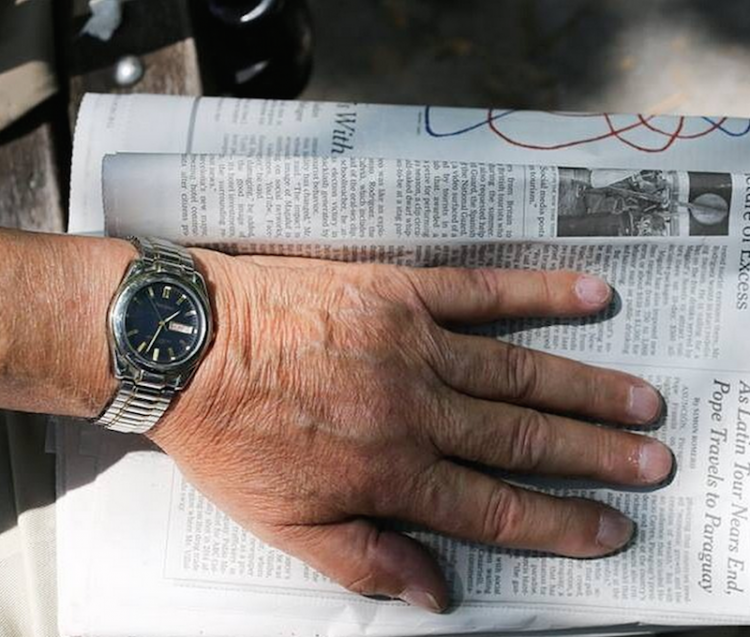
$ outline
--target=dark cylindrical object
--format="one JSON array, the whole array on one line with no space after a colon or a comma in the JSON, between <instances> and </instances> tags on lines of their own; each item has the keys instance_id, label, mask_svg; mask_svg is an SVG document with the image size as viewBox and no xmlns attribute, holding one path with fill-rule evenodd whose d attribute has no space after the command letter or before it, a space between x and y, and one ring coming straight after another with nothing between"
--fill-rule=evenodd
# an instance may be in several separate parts
<instances>
[{"instance_id":1,"label":"dark cylindrical object","mask_svg":"<svg viewBox=\"0 0 750 637\"><path fill-rule=\"evenodd\" d=\"M199 50L204 62L204 68L210 75L208 85L214 84L217 93L246 97L294 98L303 90L310 76L312 65L312 22L307 0L194 0L196 25L203 35Z\"/></svg>"}]
</instances>

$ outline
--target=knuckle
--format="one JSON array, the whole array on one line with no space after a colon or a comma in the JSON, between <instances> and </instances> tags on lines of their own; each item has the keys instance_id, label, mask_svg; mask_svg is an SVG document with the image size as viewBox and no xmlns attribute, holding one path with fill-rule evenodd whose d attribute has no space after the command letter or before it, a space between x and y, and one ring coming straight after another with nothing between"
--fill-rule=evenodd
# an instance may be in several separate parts
<instances>
[{"instance_id":1,"label":"knuckle","mask_svg":"<svg viewBox=\"0 0 750 637\"><path fill-rule=\"evenodd\" d=\"M537 470L546 458L553 441L553 429L550 425L547 416L535 411L529 410L518 420L511 441L511 455L508 468L530 470Z\"/></svg>"},{"instance_id":2,"label":"knuckle","mask_svg":"<svg viewBox=\"0 0 750 637\"><path fill-rule=\"evenodd\" d=\"M374 574L371 570L367 570L357 575L355 579L342 582L342 585L350 592L361 595L366 595L374 593L376 590L375 583L376 579Z\"/></svg>"},{"instance_id":3,"label":"knuckle","mask_svg":"<svg viewBox=\"0 0 750 637\"><path fill-rule=\"evenodd\" d=\"M457 450L464 447L468 430L465 425L466 414L462 401L450 392L433 388L429 395L422 403L422 411L412 410L413 415L417 417L418 421L416 428L419 433L422 444L423 453L431 450L434 457L447 457Z\"/></svg>"},{"instance_id":4,"label":"knuckle","mask_svg":"<svg viewBox=\"0 0 750 637\"><path fill-rule=\"evenodd\" d=\"M538 393L540 381L538 358L534 352L524 347L509 345L505 352L503 360L504 366L504 378L509 395L521 401L533 400Z\"/></svg>"},{"instance_id":5,"label":"knuckle","mask_svg":"<svg viewBox=\"0 0 750 637\"><path fill-rule=\"evenodd\" d=\"M581 379L581 383L584 391L584 406L589 410L597 410L607 405L608 401L605 395L608 389L607 378L597 374L595 370L585 365L581 365L572 376L573 379Z\"/></svg>"},{"instance_id":6,"label":"knuckle","mask_svg":"<svg viewBox=\"0 0 750 637\"><path fill-rule=\"evenodd\" d=\"M416 345L419 347L422 357L429 365L433 370L437 369L442 370L452 369L459 363L457 353L454 347L451 347L447 333L433 325L429 325L416 333Z\"/></svg>"},{"instance_id":7,"label":"knuckle","mask_svg":"<svg viewBox=\"0 0 750 637\"><path fill-rule=\"evenodd\" d=\"M536 294L542 307L551 307L553 304L556 296L553 289L553 284L549 272L539 271L535 273L534 280L536 283Z\"/></svg>"},{"instance_id":8,"label":"knuckle","mask_svg":"<svg viewBox=\"0 0 750 637\"><path fill-rule=\"evenodd\" d=\"M504 292L498 272L491 268L477 268L466 271L469 278L469 282L476 293L487 299L496 299L502 304Z\"/></svg>"},{"instance_id":9,"label":"knuckle","mask_svg":"<svg viewBox=\"0 0 750 637\"><path fill-rule=\"evenodd\" d=\"M619 443L627 443L627 440L621 439L619 434L609 434L600 429L595 436L592 436L591 446L593 458L590 473L594 476L607 476L615 474L620 463L620 458L622 457L621 450L626 449L628 445ZM614 441L617 436L618 442Z\"/></svg>"},{"instance_id":10,"label":"knuckle","mask_svg":"<svg viewBox=\"0 0 750 637\"><path fill-rule=\"evenodd\" d=\"M375 284L380 294L385 298L396 300L398 304L414 314L426 313L426 304L420 289L420 272L399 268L393 268L381 273L381 276L377 277Z\"/></svg>"},{"instance_id":11,"label":"knuckle","mask_svg":"<svg viewBox=\"0 0 750 637\"><path fill-rule=\"evenodd\" d=\"M517 492L506 485L498 484L491 494L487 502L483 520L482 541L497 545L510 544L515 544L523 529L524 519L523 506Z\"/></svg>"},{"instance_id":12,"label":"knuckle","mask_svg":"<svg viewBox=\"0 0 750 637\"><path fill-rule=\"evenodd\" d=\"M439 510L441 503L444 499L444 494L440 480L434 475L439 471L442 461L436 459L424 467L412 472L411 475L401 475L400 485L398 489L400 493L399 502L399 507L389 512L391 515L396 514L408 518L418 508L422 508L427 511L433 512Z\"/></svg>"},{"instance_id":13,"label":"knuckle","mask_svg":"<svg viewBox=\"0 0 750 637\"><path fill-rule=\"evenodd\" d=\"M374 557L377 553L380 540L380 533L377 529L373 528L366 533L359 548L359 564L354 564L353 569L349 576L339 580L344 587L351 592L362 595L372 594L378 592L380 581L380 575L374 567Z\"/></svg>"}]
</instances>

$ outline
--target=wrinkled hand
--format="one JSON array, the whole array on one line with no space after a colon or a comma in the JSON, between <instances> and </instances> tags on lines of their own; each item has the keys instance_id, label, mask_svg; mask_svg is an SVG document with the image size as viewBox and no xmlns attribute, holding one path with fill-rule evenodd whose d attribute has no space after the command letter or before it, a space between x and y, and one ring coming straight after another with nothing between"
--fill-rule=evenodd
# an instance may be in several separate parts
<instances>
[{"instance_id":1,"label":"wrinkled hand","mask_svg":"<svg viewBox=\"0 0 750 637\"><path fill-rule=\"evenodd\" d=\"M631 521L599 502L561 499L520 489L453 461L457 458L517 472L581 477L624 485L657 484L670 474L673 456L662 444L637 434L591 425L558 414L568 414L631 425L651 423L660 415L659 394L642 380L483 338L453 333L441 326L516 316L569 316L596 313L608 304L612 291L602 280L567 272L543 273L490 270L430 269L416 270L380 265L351 265L273 257L231 257L198 250L194 253L212 288L216 325L215 342L192 382L151 436L173 457L189 480L238 522L269 543L305 561L354 592L387 595L436 611L448 605L446 585L433 556L417 542L393 531L379 529L377 519L393 518L420 524L449 535L501 546L534 549L577 557L603 556L627 544L634 530Z\"/></svg>"}]
</instances>

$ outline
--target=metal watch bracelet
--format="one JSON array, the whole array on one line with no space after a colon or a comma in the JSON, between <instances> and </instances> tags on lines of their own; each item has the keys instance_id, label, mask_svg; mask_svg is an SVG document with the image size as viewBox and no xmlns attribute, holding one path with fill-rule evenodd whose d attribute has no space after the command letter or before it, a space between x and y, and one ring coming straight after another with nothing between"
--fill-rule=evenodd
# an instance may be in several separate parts
<instances>
[{"instance_id":1,"label":"metal watch bracelet","mask_svg":"<svg viewBox=\"0 0 750 637\"><path fill-rule=\"evenodd\" d=\"M138 381L123 379L115 396L102 414L92 422L109 430L127 433L145 433L155 425L171 404L176 391L157 376L144 373ZM191 255L185 248L154 238L130 237L129 239L140 252L139 261L154 271L190 276L195 275L195 266Z\"/></svg>"}]
</instances>

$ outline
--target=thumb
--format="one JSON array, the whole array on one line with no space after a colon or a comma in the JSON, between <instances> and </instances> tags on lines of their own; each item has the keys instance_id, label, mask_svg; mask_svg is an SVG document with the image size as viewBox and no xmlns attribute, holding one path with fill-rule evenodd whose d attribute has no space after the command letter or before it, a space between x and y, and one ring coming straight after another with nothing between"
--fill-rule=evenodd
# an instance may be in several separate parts
<instances>
[{"instance_id":1,"label":"thumb","mask_svg":"<svg viewBox=\"0 0 750 637\"><path fill-rule=\"evenodd\" d=\"M349 590L362 595L381 595L402 600L410 604L438 614L448 606L448 594L446 582L435 559L422 544L397 532L378 529L374 524L363 519L356 519L347 522L325 525L284 527L275 531L274 542L281 549L296 556Z\"/></svg>"}]
</instances>

